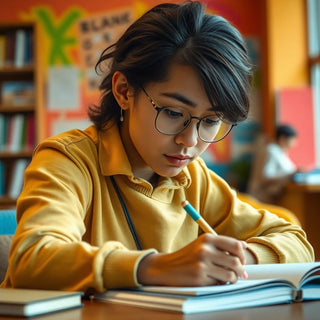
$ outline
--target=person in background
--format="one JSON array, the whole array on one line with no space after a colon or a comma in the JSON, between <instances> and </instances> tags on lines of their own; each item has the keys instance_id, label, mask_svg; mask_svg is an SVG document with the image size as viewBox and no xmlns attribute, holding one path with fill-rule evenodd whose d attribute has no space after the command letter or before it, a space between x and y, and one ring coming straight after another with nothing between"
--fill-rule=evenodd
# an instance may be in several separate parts
<instances>
[{"instance_id":1,"label":"person in background","mask_svg":"<svg viewBox=\"0 0 320 320\"><path fill-rule=\"evenodd\" d=\"M283 220L264 210L258 210L239 200L228 184L206 166L200 156L210 145L224 138L236 124L247 119L251 78L251 66L245 44L239 32L222 17L205 13L205 7L198 1L188 1L180 5L165 3L152 8L131 25L115 44L105 49L96 66L105 76L101 84L102 95L101 102L89 108L89 115L94 124L85 130L72 130L47 139L36 148L32 161L25 173L25 184L17 203L18 224L10 252L9 265L2 287L14 287L88 291L92 290L101 292L113 288L133 287L142 285L201 286L236 282L244 273L245 264L310 261L314 259L313 249L301 228ZM219 235L205 234L180 205L187 199Z\"/></svg>"},{"instance_id":2,"label":"person in background","mask_svg":"<svg viewBox=\"0 0 320 320\"><path fill-rule=\"evenodd\" d=\"M256 157L253 171L249 185L249 193L260 201L268 203L275 203L276 199L280 196L284 188L288 182L292 181L294 175L298 169L288 155L288 151L296 144L297 132L291 125L281 124L276 127L276 137L275 141L266 145Z\"/></svg>"}]
</instances>

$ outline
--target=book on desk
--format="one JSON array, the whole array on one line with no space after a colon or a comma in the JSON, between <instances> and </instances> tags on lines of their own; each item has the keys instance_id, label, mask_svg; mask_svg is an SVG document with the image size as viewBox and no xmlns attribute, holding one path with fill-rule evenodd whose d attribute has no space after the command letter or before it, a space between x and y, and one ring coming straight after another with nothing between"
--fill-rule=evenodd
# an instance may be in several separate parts
<instances>
[{"instance_id":1,"label":"book on desk","mask_svg":"<svg viewBox=\"0 0 320 320\"><path fill-rule=\"evenodd\" d=\"M249 265L245 267L249 276L249 280L240 280L234 284L200 287L178 287L156 286L143 286L138 288L115 290L109 290L105 293L101 293L94 295L96 300L157 309L186 313L193 313L226 310L231 309L296 302L307 300L316 300L320 299L320 262L310 263L274 264L254 265Z\"/></svg>"},{"instance_id":2,"label":"book on desk","mask_svg":"<svg viewBox=\"0 0 320 320\"><path fill-rule=\"evenodd\" d=\"M305 172L298 172L294 174L293 179L294 182L300 184L316 184L320 185L320 168L315 168L315 169Z\"/></svg>"},{"instance_id":3,"label":"book on desk","mask_svg":"<svg viewBox=\"0 0 320 320\"><path fill-rule=\"evenodd\" d=\"M0 288L0 316L3 315L23 317L32 317L40 315L64 310L74 308L81 307L82 305L81 300L82 292L76 292L58 291L46 290L24 289L20 289Z\"/></svg>"}]
</instances>

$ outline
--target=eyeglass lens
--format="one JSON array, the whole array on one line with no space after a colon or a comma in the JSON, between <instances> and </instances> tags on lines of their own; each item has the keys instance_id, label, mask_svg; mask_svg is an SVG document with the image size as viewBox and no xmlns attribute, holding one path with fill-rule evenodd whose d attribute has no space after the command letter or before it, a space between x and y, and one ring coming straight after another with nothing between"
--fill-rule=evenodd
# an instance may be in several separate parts
<instances>
[{"instance_id":1,"label":"eyeglass lens","mask_svg":"<svg viewBox=\"0 0 320 320\"><path fill-rule=\"evenodd\" d=\"M192 120L192 118L188 111L187 111L182 108L174 107L169 108L163 108L158 110L158 114L155 121L156 128L162 133L166 134L171 135L177 134L181 132L189 125ZM207 116L203 118L198 122L197 126L199 138L204 141L209 142L215 142L220 140L224 138L230 131L232 127L232 124L224 122L217 116L211 115L213 116Z\"/></svg>"}]
</instances>

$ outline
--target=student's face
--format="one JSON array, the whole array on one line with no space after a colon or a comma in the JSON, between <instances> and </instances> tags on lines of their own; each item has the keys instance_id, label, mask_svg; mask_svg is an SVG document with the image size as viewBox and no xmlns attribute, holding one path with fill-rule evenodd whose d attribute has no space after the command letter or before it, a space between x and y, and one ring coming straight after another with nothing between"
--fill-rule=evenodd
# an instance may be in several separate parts
<instances>
[{"instance_id":1,"label":"student's face","mask_svg":"<svg viewBox=\"0 0 320 320\"><path fill-rule=\"evenodd\" d=\"M164 176L172 177L176 175L188 164L206 150L209 145L198 138L197 129L197 120L193 119L188 127L181 133L174 135L166 135L158 131L155 127L155 120L157 113L152 104L145 93L142 90L135 98L132 98L128 108L125 112L125 119L121 132L124 143L135 175L147 179L151 177L154 173ZM144 88L148 95L153 99L157 106L176 107L181 107L189 111L192 116L201 117L215 114L205 92L199 77L195 71L189 66L173 65L170 70L168 79L164 82L150 83Z\"/></svg>"},{"instance_id":2,"label":"student's face","mask_svg":"<svg viewBox=\"0 0 320 320\"><path fill-rule=\"evenodd\" d=\"M297 142L297 138L295 137L291 137L286 140L288 140L287 143L287 148L289 149L293 148L296 144Z\"/></svg>"},{"instance_id":3,"label":"student's face","mask_svg":"<svg viewBox=\"0 0 320 320\"><path fill-rule=\"evenodd\" d=\"M296 145L297 139L296 137L280 137L280 138L279 142L280 141L279 145L286 151L291 149L292 148Z\"/></svg>"}]
</instances>

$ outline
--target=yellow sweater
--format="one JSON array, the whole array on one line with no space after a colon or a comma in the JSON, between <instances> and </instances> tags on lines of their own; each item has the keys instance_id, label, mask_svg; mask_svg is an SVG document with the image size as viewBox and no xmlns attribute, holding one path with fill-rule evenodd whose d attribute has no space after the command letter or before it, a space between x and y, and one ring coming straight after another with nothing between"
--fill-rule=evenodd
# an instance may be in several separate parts
<instances>
[{"instance_id":1,"label":"yellow sweater","mask_svg":"<svg viewBox=\"0 0 320 320\"><path fill-rule=\"evenodd\" d=\"M230 236L247 241L251 250L256 254L260 263L311 261L314 259L313 250L300 227L291 224L264 210L258 210L237 199L235 192L231 190L227 183L207 168L200 158L196 159L175 178L161 178L156 188L143 179L134 177L116 125L100 133L92 126L83 131L73 130L48 139L36 148L32 161L25 174L25 184L17 205L18 226L10 252L8 272L2 286L85 291L92 288L100 292L112 287L137 286L136 270L140 260L151 252L172 252L193 241L199 234L198 226L185 212L181 207L181 201L187 199L205 218L217 233ZM143 250L137 250L118 198L110 179L113 175L132 219Z\"/></svg>"}]
</instances>

